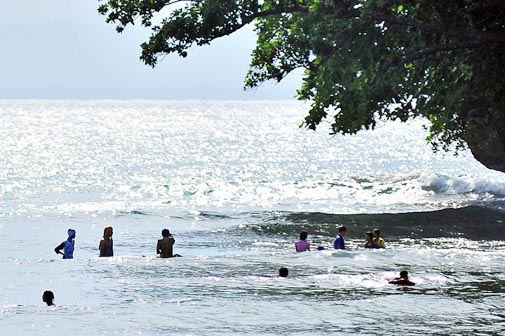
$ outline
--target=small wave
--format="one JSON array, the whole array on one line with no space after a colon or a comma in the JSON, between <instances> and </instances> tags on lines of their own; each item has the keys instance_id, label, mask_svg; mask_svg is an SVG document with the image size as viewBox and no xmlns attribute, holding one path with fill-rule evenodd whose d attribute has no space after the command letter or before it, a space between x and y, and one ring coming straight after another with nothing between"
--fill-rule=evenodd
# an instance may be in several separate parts
<instances>
[{"instance_id":1,"label":"small wave","mask_svg":"<svg viewBox=\"0 0 505 336\"><path fill-rule=\"evenodd\" d=\"M269 212L265 214L266 220L261 224L249 225L248 228L263 234L287 234L296 237L301 230L308 230L310 235L334 236L337 232L340 225L345 225L348 230L348 236L352 238L361 238L365 232L374 228L380 228L387 237L397 239L402 237L419 238L454 237L463 238L467 237L473 240L492 240L505 236L505 211L494 208L478 206L470 206L461 208L453 208L434 211L399 213L365 214L335 214L316 212L291 212L279 213L273 218Z\"/></svg>"},{"instance_id":2,"label":"small wave","mask_svg":"<svg viewBox=\"0 0 505 336\"><path fill-rule=\"evenodd\" d=\"M473 176L465 176L453 177L445 175L430 175L423 178L426 179L422 188L426 191L431 191L438 194L452 195L473 193L480 194L491 194L498 197L505 197L505 183L492 178L487 179L483 178L477 178Z\"/></svg>"},{"instance_id":3,"label":"small wave","mask_svg":"<svg viewBox=\"0 0 505 336\"><path fill-rule=\"evenodd\" d=\"M234 218L230 216L222 213L206 211L193 211L189 213L188 213L187 217L199 220L222 220Z\"/></svg>"},{"instance_id":4,"label":"small wave","mask_svg":"<svg viewBox=\"0 0 505 336\"><path fill-rule=\"evenodd\" d=\"M147 216L151 215L149 213L137 210L133 210L129 211L118 211L116 214L117 217L132 215L136 215Z\"/></svg>"}]
</instances>

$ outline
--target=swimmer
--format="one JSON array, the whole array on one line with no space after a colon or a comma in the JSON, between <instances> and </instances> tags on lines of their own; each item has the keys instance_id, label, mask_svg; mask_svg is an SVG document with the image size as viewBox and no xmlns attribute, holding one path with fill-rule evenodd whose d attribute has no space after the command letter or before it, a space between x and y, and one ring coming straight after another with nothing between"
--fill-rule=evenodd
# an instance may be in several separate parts
<instances>
[{"instance_id":1,"label":"swimmer","mask_svg":"<svg viewBox=\"0 0 505 336\"><path fill-rule=\"evenodd\" d=\"M345 250L345 242L344 238L346 234L347 230L348 229L344 226L340 226L338 230L338 233L335 238L334 244L334 248L337 249Z\"/></svg>"},{"instance_id":2,"label":"swimmer","mask_svg":"<svg viewBox=\"0 0 505 336\"><path fill-rule=\"evenodd\" d=\"M371 231L367 231L365 235L366 239L365 248L378 248L377 244L375 243L373 234Z\"/></svg>"},{"instance_id":3,"label":"swimmer","mask_svg":"<svg viewBox=\"0 0 505 336\"><path fill-rule=\"evenodd\" d=\"M76 231L72 229L68 229L67 234L68 232L68 238L54 249L55 253L57 254L61 254L63 255L63 259L73 259L74 246L75 244Z\"/></svg>"},{"instance_id":4,"label":"swimmer","mask_svg":"<svg viewBox=\"0 0 505 336\"><path fill-rule=\"evenodd\" d=\"M157 254L160 254L160 258L180 257L181 255L177 254L173 254L173 246L175 242L175 240L168 229L163 229L162 232L162 239L158 240L156 250Z\"/></svg>"},{"instance_id":5,"label":"swimmer","mask_svg":"<svg viewBox=\"0 0 505 336\"><path fill-rule=\"evenodd\" d=\"M42 298L43 302L44 302L48 305L46 306L55 306L54 302L53 304L54 296L54 295L52 291L44 291Z\"/></svg>"},{"instance_id":6,"label":"swimmer","mask_svg":"<svg viewBox=\"0 0 505 336\"><path fill-rule=\"evenodd\" d=\"M373 234L375 242L375 243L377 246L377 248L385 248L385 241L381 235L380 230L376 228L376 229L373 230Z\"/></svg>"},{"instance_id":7,"label":"swimmer","mask_svg":"<svg viewBox=\"0 0 505 336\"><path fill-rule=\"evenodd\" d=\"M401 285L406 286L414 286L415 284L415 283L409 280L407 271L401 271L400 274L401 275L397 278L392 279L394 280L389 281L389 284Z\"/></svg>"},{"instance_id":8,"label":"swimmer","mask_svg":"<svg viewBox=\"0 0 505 336\"><path fill-rule=\"evenodd\" d=\"M104 230L103 238L101 240L99 244L100 257L112 257L113 255L113 242L112 238L113 232L113 228L111 227L106 227Z\"/></svg>"},{"instance_id":9,"label":"swimmer","mask_svg":"<svg viewBox=\"0 0 505 336\"><path fill-rule=\"evenodd\" d=\"M310 243L306 241L308 234L306 231L301 231L300 234L300 240L296 242L295 241L295 246L296 252L301 252L310 251Z\"/></svg>"},{"instance_id":10,"label":"swimmer","mask_svg":"<svg viewBox=\"0 0 505 336\"><path fill-rule=\"evenodd\" d=\"M285 267L283 267L279 269L279 277L287 277L289 272L289 270Z\"/></svg>"}]
</instances>

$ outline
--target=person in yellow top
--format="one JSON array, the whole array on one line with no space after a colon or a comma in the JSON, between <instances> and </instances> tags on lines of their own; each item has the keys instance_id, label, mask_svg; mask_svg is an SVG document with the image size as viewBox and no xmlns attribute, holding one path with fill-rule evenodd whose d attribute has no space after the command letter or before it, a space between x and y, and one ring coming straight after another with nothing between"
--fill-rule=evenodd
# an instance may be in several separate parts
<instances>
[{"instance_id":1,"label":"person in yellow top","mask_svg":"<svg viewBox=\"0 0 505 336\"><path fill-rule=\"evenodd\" d=\"M377 248L385 248L385 241L381 236L380 230L378 229L374 229L373 232L374 240L376 244Z\"/></svg>"}]
</instances>

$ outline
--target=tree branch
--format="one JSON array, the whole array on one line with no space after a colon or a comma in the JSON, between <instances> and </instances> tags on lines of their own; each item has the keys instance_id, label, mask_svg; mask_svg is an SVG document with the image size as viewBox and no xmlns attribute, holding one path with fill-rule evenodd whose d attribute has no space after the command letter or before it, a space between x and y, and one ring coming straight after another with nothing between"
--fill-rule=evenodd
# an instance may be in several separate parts
<instances>
[{"instance_id":1,"label":"tree branch","mask_svg":"<svg viewBox=\"0 0 505 336\"><path fill-rule=\"evenodd\" d=\"M467 7L467 11L470 12L482 10L485 10L498 8L505 9L505 1L501 0L497 0L499 1L480 1L471 5Z\"/></svg>"},{"instance_id":2,"label":"tree branch","mask_svg":"<svg viewBox=\"0 0 505 336\"><path fill-rule=\"evenodd\" d=\"M458 29L446 29L436 24L428 23L419 20L394 16L386 14L382 14L373 14L372 17L377 20L386 22L394 25L410 27L416 28L422 31L439 35L444 35L449 37L453 37L466 40L473 39L478 39L483 41L499 43L505 43L505 33L500 33L476 30Z\"/></svg>"},{"instance_id":3,"label":"tree branch","mask_svg":"<svg viewBox=\"0 0 505 336\"><path fill-rule=\"evenodd\" d=\"M229 35L233 33L242 28L248 24L253 22L255 19L260 18L266 17L274 15L286 14L301 13L308 13L308 8L296 5L298 6L277 8L263 11L255 13L250 16L243 18L240 23L233 24L230 29L224 29L218 33L214 34L211 36L199 37L205 39L213 39Z\"/></svg>"},{"instance_id":4,"label":"tree branch","mask_svg":"<svg viewBox=\"0 0 505 336\"><path fill-rule=\"evenodd\" d=\"M423 58L430 55L442 52L460 49L472 48L485 43L484 41L476 40L466 41L458 43L446 44L442 44L436 45L432 47L423 49L413 53L408 54L400 58L391 61L389 65L392 66L404 64L409 63L417 59Z\"/></svg>"}]
</instances>

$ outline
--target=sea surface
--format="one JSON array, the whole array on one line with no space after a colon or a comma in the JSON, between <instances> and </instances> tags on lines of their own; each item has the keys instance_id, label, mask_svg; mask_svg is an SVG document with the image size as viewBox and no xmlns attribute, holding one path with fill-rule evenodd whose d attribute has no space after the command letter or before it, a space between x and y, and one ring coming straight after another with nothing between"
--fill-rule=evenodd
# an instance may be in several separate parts
<instances>
[{"instance_id":1,"label":"sea surface","mask_svg":"<svg viewBox=\"0 0 505 336\"><path fill-rule=\"evenodd\" d=\"M0 105L0 335L415 335L502 335L505 331L505 174L484 168L467 150L456 155L433 152L426 142L426 120L418 119L405 124L387 123L354 136L329 135L329 122L324 122L316 133L299 127L309 106L291 101L3 101ZM155 248L163 228L171 229L176 241L174 249L183 258L157 259ZM77 230L74 260L63 260L52 250L65 239L68 227ZM106 226L114 227L114 258L98 258L98 244ZM388 248L381 250L364 250L364 232L380 227ZM338 225L347 225L347 251L331 249ZM296 253L293 246L301 230L308 230L312 252ZM387 283L405 269L417 286L404 289ZM47 308L40 297L45 289L54 291L56 307ZM280 266L289 268L288 278L276 277Z\"/></svg>"}]
</instances>

